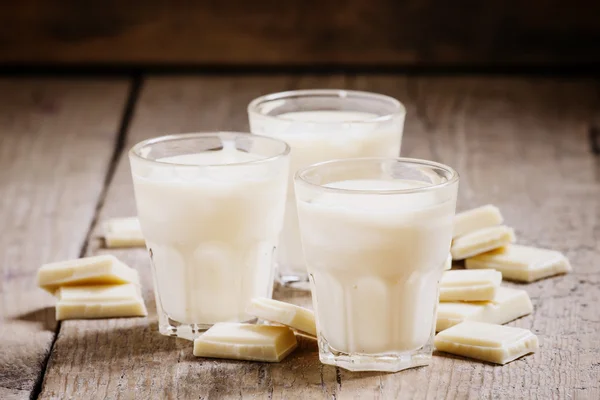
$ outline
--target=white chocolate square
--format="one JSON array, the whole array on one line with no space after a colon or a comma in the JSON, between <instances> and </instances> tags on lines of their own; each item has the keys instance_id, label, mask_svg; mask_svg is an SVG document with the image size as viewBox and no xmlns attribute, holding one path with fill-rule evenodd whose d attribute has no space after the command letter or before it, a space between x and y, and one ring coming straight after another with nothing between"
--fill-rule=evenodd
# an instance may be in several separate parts
<instances>
[{"instance_id":1,"label":"white chocolate square","mask_svg":"<svg viewBox=\"0 0 600 400\"><path fill-rule=\"evenodd\" d=\"M141 297L141 293L140 286L136 284L128 283L126 284L104 285L76 286L68 286L59 288L55 293L55 295L58 301L77 302L93 301L94 302L105 302L131 299Z\"/></svg>"},{"instance_id":2,"label":"white chocolate square","mask_svg":"<svg viewBox=\"0 0 600 400\"><path fill-rule=\"evenodd\" d=\"M468 320L478 321L487 302L475 302L471 303L465 302L440 302L437 309L436 326L436 332L439 332L449 328L462 322Z\"/></svg>"},{"instance_id":3,"label":"white chocolate square","mask_svg":"<svg viewBox=\"0 0 600 400\"><path fill-rule=\"evenodd\" d=\"M78 286L72 287L62 287L58 288L55 294L58 300L56 307L56 320L122 317L147 316L147 311L141 295L138 284L119 284L117 285Z\"/></svg>"},{"instance_id":4,"label":"white chocolate square","mask_svg":"<svg viewBox=\"0 0 600 400\"><path fill-rule=\"evenodd\" d=\"M194 341L193 352L194 356L268 362L279 362L297 347L296 338L292 330L285 326L258 325L239 323L217 323Z\"/></svg>"},{"instance_id":5,"label":"white chocolate square","mask_svg":"<svg viewBox=\"0 0 600 400\"><path fill-rule=\"evenodd\" d=\"M511 244L499 249L484 253L467 259L464 266L469 269L482 269L486 268L498 270L502 273L504 279L525 282L532 282L541 279L559 274L569 273L572 269L567 258L561 253L557 251L514 244Z\"/></svg>"},{"instance_id":6,"label":"white chocolate square","mask_svg":"<svg viewBox=\"0 0 600 400\"><path fill-rule=\"evenodd\" d=\"M454 219L454 225L453 238L461 236L481 229L502 224L503 222L503 218L498 208L492 205L486 205L480 207L459 213L457 213Z\"/></svg>"},{"instance_id":7,"label":"white chocolate square","mask_svg":"<svg viewBox=\"0 0 600 400\"><path fill-rule=\"evenodd\" d=\"M434 342L436 349L440 351L503 365L527 354L537 351L539 347L538 338L530 331L526 329L471 321L459 324L436 335Z\"/></svg>"},{"instance_id":8,"label":"white chocolate square","mask_svg":"<svg viewBox=\"0 0 600 400\"><path fill-rule=\"evenodd\" d=\"M104 225L104 236L107 249L108 248L139 247L145 247L145 240L141 230L139 219L136 217L129 217L127 218L117 218L106 221Z\"/></svg>"},{"instance_id":9,"label":"white chocolate square","mask_svg":"<svg viewBox=\"0 0 600 400\"><path fill-rule=\"evenodd\" d=\"M440 302L437 309L436 332L442 331L464 321L475 321L499 324L503 324L529 314L533 311L533 307L530 298L525 290L515 289L500 286L497 290L493 301L483 302Z\"/></svg>"},{"instance_id":10,"label":"white chocolate square","mask_svg":"<svg viewBox=\"0 0 600 400\"><path fill-rule=\"evenodd\" d=\"M513 229L503 225L500 225L481 229L457 238L453 240L451 250L452 258L456 260L460 260L480 254L497 248L505 246L515 241L515 237Z\"/></svg>"},{"instance_id":11,"label":"white chocolate square","mask_svg":"<svg viewBox=\"0 0 600 400\"><path fill-rule=\"evenodd\" d=\"M494 270L451 270L443 273L440 283L440 301L492 301L502 280L502 274Z\"/></svg>"},{"instance_id":12,"label":"white chocolate square","mask_svg":"<svg viewBox=\"0 0 600 400\"><path fill-rule=\"evenodd\" d=\"M129 267L111 255L96 256L45 264L38 270L37 277L37 283L39 287L53 294L59 287L64 286L99 285L106 284L139 283L139 277L137 271Z\"/></svg>"},{"instance_id":13,"label":"white chocolate square","mask_svg":"<svg viewBox=\"0 0 600 400\"><path fill-rule=\"evenodd\" d=\"M315 316L313 311L293 304L266 298L253 298L246 311L247 314L254 316L260 319L280 324L285 325L295 330L312 336L316 336L316 331Z\"/></svg>"},{"instance_id":14,"label":"white chocolate square","mask_svg":"<svg viewBox=\"0 0 600 400\"><path fill-rule=\"evenodd\" d=\"M444 271L451 270L452 266L452 258L451 254L449 254L444 264L444 268L443 269Z\"/></svg>"}]
</instances>

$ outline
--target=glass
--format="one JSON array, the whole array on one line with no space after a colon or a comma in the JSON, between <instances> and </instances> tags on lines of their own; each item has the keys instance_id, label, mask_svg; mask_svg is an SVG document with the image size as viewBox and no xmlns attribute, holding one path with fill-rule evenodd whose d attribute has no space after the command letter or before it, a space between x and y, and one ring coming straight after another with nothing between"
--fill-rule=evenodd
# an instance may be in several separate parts
<instances>
[{"instance_id":1,"label":"glass","mask_svg":"<svg viewBox=\"0 0 600 400\"><path fill-rule=\"evenodd\" d=\"M155 138L138 143L129 151L138 214L152 264L153 275L160 334L191 339L217 322L253 320L244 312L251 298L258 296L272 297L274 265L273 256L283 224L289 162L289 148L286 143L270 138L241 133L217 132L182 134Z\"/></svg>"},{"instance_id":2,"label":"glass","mask_svg":"<svg viewBox=\"0 0 600 400\"><path fill-rule=\"evenodd\" d=\"M401 158L364 158L324 162L301 170L294 176L301 234L316 314L320 361L354 371L395 371L428 364L432 355L437 305L439 294L438 286L450 249L459 177L454 170L444 165L429 161Z\"/></svg>"},{"instance_id":3,"label":"glass","mask_svg":"<svg viewBox=\"0 0 600 400\"><path fill-rule=\"evenodd\" d=\"M291 165L284 226L277 254L278 278L281 283L298 288L308 289L308 277L301 247L293 183L293 175L299 169L315 163L334 159L377 156L386 157L398 157L400 150L406 108L394 98L378 94L358 91L336 90L300 90L271 94L255 99L248 106L250 128L252 133L273 137L287 142L291 148Z\"/></svg>"}]
</instances>

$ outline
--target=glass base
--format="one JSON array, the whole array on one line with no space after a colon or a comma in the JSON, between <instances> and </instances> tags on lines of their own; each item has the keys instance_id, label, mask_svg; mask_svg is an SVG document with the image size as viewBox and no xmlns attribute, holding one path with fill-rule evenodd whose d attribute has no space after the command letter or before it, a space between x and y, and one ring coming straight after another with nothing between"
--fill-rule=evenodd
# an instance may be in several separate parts
<instances>
[{"instance_id":1,"label":"glass base","mask_svg":"<svg viewBox=\"0 0 600 400\"><path fill-rule=\"evenodd\" d=\"M297 290L306 291L310 291L310 284L308 279L302 279L302 277L295 276L291 275L287 275L283 276L280 276L278 280L281 286L292 289Z\"/></svg>"},{"instance_id":2,"label":"glass base","mask_svg":"<svg viewBox=\"0 0 600 400\"><path fill-rule=\"evenodd\" d=\"M277 273L277 280L280 285L286 288L296 289L297 290L310 291L310 286L307 272L290 272L282 273L279 267Z\"/></svg>"},{"instance_id":3,"label":"glass base","mask_svg":"<svg viewBox=\"0 0 600 400\"><path fill-rule=\"evenodd\" d=\"M367 354L353 353L351 354L337 351L331 348L322 336L319 340L319 358L322 363L339 367L353 372L364 371L397 372L403 370L427 365L431 363L432 357L433 347L431 343L413 351L388 353L384 354Z\"/></svg>"},{"instance_id":4,"label":"glass base","mask_svg":"<svg viewBox=\"0 0 600 400\"><path fill-rule=\"evenodd\" d=\"M211 324L191 324L181 323L176 321L169 318L165 318L167 319L166 323L159 322L159 332L166 336L177 337L189 340L193 340L198 337L212 326Z\"/></svg>"},{"instance_id":5,"label":"glass base","mask_svg":"<svg viewBox=\"0 0 600 400\"><path fill-rule=\"evenodd\" d=\"M181 323L165 316L164 318L159 318L159 333L166 336L176 337L192 341L202 335L206 331L214 325L212 324L195 324ZM242 321L245 323L256 323L258 319L254 318L247 321Z\"/></svg>"}]
</instances>

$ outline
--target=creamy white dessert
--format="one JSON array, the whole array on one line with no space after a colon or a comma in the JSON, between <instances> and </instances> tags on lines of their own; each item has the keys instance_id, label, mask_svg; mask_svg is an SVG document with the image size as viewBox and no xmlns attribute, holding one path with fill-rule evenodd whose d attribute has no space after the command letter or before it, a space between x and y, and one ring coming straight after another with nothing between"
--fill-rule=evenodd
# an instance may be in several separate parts
<instances>
[{"instance_id":1,"label":"creamy white dessert","mask_svg":"<svg viewBox=\"0 0 600 400\"><path fill-rule=\"evenodd\" d=\"M454 239L452 243L451 253L453 260L461 260L505 246L515 241L515 235L513 229L504 225L498 225L477 230Z\"/></svg>"},{"instance_id":2,"label":"creamy white dessert","mask_svg":"<svg viewBox=\"0 0 600 400\"><path fill-rule=\"evenodd\" d=\"M284 326L274 326L239 323L217 323L194 341L193 352L194 356L268 362L280 362L297 347L297 340L292 330Z\"/></svg>"},{"instance_id":3,"label":"creamy white dessert","mask_svg":"<svg viewBox=\"0 0 600 400\"><path fill-rule=\"evenodd\" d=\"M501 272L504 279L525 282L532 282L541 279L559 274L569 273L572 269L568 259L562 253L552 250L514 244L511 244L504 247L469 258L464 262L467 269L494 269Z\"/></svg>"},{"instance_id":4,"label":"creamy white dessert","mask_svg":"<svg viewBox=\"0 0 600 400\"><path fill-rule=\"evenodd\" d=\"M110 255L100 255L45 264L37 271L37 282L38 286L47 291L54 294L59 287L66 286L99 285L129 283L134 283L139 284L139 277L137 271L129 267L114 256Z\"/></svg>"},{"instance_id":5,"label":"creamy white dessert","mask_svg":"<svg viewBox=\"0 0 600 400\"><path fill-rule=\"evenodd\" d=\"M489 301L493 300L502 280L502 274L494 270L451 270L443 273L440 283L440 301Z\"/></svg>"},{"instance_id":6,"label":"creamy white dessert","mask_svg":"<svg viewBox=\"0 0 600 400\"><path fill-rule=\"evenodd\" d=\"M377 114L365 112L333 110L321 110L317 111L303 111L283 113L274 118L263 119L250 117L251 132L274 137L288 143L291 148L291 156L289 185L284 226L278 251L278 262L282 275L306 277L306 268L300 238L293 182L293 177L297 170L312 164L333 159L376 156L381 157L394 157L399 155L404 120L404 116L385 122L380 121Z\"/></svg>"},{"instance_id":7,"label":"creamy white dessert","mask_svg":"<svg viewBox=\"0 0 600 400\"><path fill-rule=\"evenodd\" d=\"M56 311L56 320L77 319L88 319L103 318L124 317L147 316L146 308L141 294L139 285L130 283L130 284L101 285L66 287L60 287L55 294L57 298Z\"/></svg>"},{"instance_id":8,"label":"creamy white dessert","mask_svg":"<svg viewBox=\"0 0 600 400\"><path fill-rule=\"evenodd\" d=\"M298 332L312 336L316 336L316 326L314 312L308 309L289 303L267 298L254 298L251 302L247 309L247 313L260 319L271 322L288 326Z\"/></svg>"},{"instance_id":9,"label":"creamy white dessert","mask_svg":"<svg viewBox=\"0 0 600 400\"><path fill-rule=\"evenodd\" d=\"M310 276L318 329L332 349L346 353L382 354L415 350L425 345L430 339L435 323L434 317L437 300L438 283L447 261L452 234L455 203L451 196L442 202L437 191L424 191L406 196L380 196L354 194L349 196L332 192L323 193L308 201L299 200L298 207L306 261ZM353 180L330 183L326 187L356 190L387 190L416 189L425 186L423 182L399 180Z\"/></svg>"},{"instance_id":10,"label":"creamy white dessert","mask_svg":"<svg viewBox=\"0 0 600 400\"><path fill-rule=\"evenodd\" d=\"M454 220L454 225L453 238L461 236L481 229L502 224L503 218L498 208L490 204L479 207L458 213L457 213Z\"/></svg>"},{"instance_id":11,"label":"creamy white dessert","mask_svg":"<svg viewBox=\"0 0 600 400\"><path fill-rule=\"evenodd\" d=\"M475 321L499 324L503 324L529 314L533 311L533 306L528 294L525 290L516 289L500 286L496 291L495 297L492 301L472 302L440 302L438 306L437 313L436 331L441 331L464 321Z\"/></svg>"},{"instance_id":12,"label":"creamy white dessert","mask_svg":"<svg viewBox=\"0 0 600 400\"><path fill-rule=\"evenodd\" d=\"M537 351L539 347L538 337L527 329L477 322L464 322L437 334L434 342L437 350L466 357L503 365L527 354Z\"/></svg>"},{"instance_id":13,"label":"creamy white dessert","mask_svg":"<svg viewBox=\"0 0 600 400\"><path fill-rule=\"evenodd\" d=\"M132 158L132 170L138 213L154 269L155 292L160 314L169 319L168 324L209 325L225 321L245 321L254 318L245 312L253 297L271 297L273 280L273 255L281 231L288 171L287 162L275 165L265 162L263 157L236 149L233 143L225 141L221 150L179 155L160 159L156 163Z\"/></svg>"},{"instance_id":14,"label":"creamy white dessert","mask_svg":"<svg viewBox=\"0 0 600 400\"><path fill-rule=\"evenodd\" d=\"M106 247L111 248L136 247L145 247L145 240L142 233L138 217L128 217L126 218L114 218L107 220L104 224L104 236Z\"/></svg>"}]
</instances>

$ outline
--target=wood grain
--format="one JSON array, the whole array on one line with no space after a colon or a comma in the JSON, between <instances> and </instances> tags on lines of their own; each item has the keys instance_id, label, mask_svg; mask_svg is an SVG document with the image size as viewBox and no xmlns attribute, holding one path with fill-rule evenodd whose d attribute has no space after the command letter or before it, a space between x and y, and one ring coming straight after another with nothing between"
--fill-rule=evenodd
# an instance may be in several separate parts
<instances>
[{"instance_id":1,"label":"wood grain","mask_svg":"<svg viewBox=\"0 0 600 400\"><path fill-rule=\"evenodd\" d=\"M600 28L597 22L600 4L593 0L551 1L537 0L528 2L495 0L483 2L460 0L449 3L424 0L399 1L391 0L349 0L345 1L291 0L285 2L232 0L210 1L167 1L160 0L130 1L125 8L119 0L83 2L72 0L23 0L0 3L0 62L19 64L199 65L351 65L370 66L393 65L433 66L464 65L597 65L600 61Z\"/></svg>"},{"instance_id":2,"label":"wood grain","mask_svg":"<svg viewBox=\"0 0 600 400\"><path fill-rule=\"evenodd\" d=\"M96 203L100 194L117 135L122 109L127 92L127 81L117 80L16 80L0 79L0 225L3 233L0 237L0 367L0 398L29 398L43 370L45 359L55 335L56 326L53 297L35 286L35 273L42 263L78 257L95 213Z\"/></svg>"},{"instance_id":3,"label":"wood grain","mask_svg":"<svg viewBox=\"0 0 600 400\"><path fill-rule=\"evenodd\" d=\"M408 110L402 155L434 159L455 166L461 175L459 209L492 202L501 208L508 223L516 229L520 242L563 250L575 265L573 274L518 286L527 289L534 303L535 313L510 324L531 329L541 338L540 352L503 367L437 354L431 366L394 374L354 373L319 364L314 341L303 340L300 348L280 364L268 364L194 359L190 342L161 336L157 333L148 257L142 249L111 251L141 271L149 318L63 322L45 377L42 398L197 398L207 399L250 398L301 399L332 398L489 399L493 398L536 399L566 398L599 399L600 316L595 305L600 297L600 201L600 160L592 155L586 135L590 122L597 120L600 107L600 85L597 81L503 78L453 78L349 75L326 77L150 77L144 84L127 141L127 147L144 138L166 133L218 129L246 129L245 104L261 93L295 88L340 86L388 93L405 102ZM123 152L99 219L133 215L135 210L127 157ZM307 293L278 290L275 297L304 305L310 305ZM103 253L97 227L88 254Z\"/></svg>"}]
</instances>

